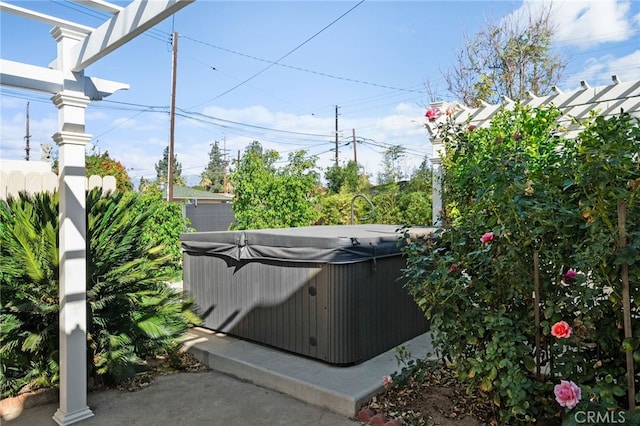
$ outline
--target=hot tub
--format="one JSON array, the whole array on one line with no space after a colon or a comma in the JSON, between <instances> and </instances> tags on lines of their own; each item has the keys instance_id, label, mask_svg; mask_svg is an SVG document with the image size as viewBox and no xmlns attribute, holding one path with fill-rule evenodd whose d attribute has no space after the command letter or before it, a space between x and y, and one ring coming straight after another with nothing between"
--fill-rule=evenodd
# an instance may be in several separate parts
<instances>
[{"instance_id":1,"label":"hot tub","mask_svg":"<svg viewBox=\"0 0 640 426\"><path fill-rule=\"evenodd\" d=\"M204 319L204 327L337 365L356 365L427 331L428 323L423 313L403 287L401 271L406 265L400 251L398 227L393 225L352 225L348 226L320 226L280 229L184 233L181 238L184 255L184 289L192 293Z\"/></svg>"}]
</instances>

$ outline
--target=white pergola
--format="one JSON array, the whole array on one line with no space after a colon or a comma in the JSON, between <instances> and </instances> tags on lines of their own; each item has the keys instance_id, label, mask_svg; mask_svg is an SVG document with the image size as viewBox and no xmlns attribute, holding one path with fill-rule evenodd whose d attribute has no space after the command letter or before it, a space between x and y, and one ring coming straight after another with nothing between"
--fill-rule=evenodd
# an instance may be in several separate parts
<instances>
[{"instance_id":1,"label":"white pergola","mask_svg":"<svg viewBox=\"0 0 640 426\"><path fill-rule=\"evenodd\" d=\"M562 114L557 121L566 131L565 137L573 138L577 136L582 129L571 118L586 119L592 111L598 115L607 117L619 114L622 109L635 117L640 118L640 81L622 82L614 74L611 85L592 87L586 82L582 80L580 89L568 92L564 92L556 87L552 88L551 93L545 96L537 96L531 92L520 104L535 108L544 105L553 105L559 108ZM444 148L439 130L439 126L447 120L452 120L454 124L463 125L471 125L478 128L489 127L492 119L502 108L513 109L516 104L513 100L503 97L503 104L485 104L478 108L469 108L454 102L436 102L431 104L430 108L438 111L437 118L431 121L427 121L426 125L433 147L433 155L430 161L433 168L433 225L439 225L442 206L442 157L444 153Z\"/></svg>"},{"instance_id":2,"label":"white pergola","mask_svg":"<svg viewBox=\"0 0 640 426\"><path fill-rule=\"evenodd\" d=\"M0 11L52 25L50 33L57 42L56 58L48 68L0 59L0 85L52 94L53 103L58 110L58 130L52 137L59 147L59 192L60 196L59 265L60 400L58 409L52 418L60 425L70 425L94 415L87 404L86 275L85 146L92 136L85 133L85 110L89 102L100 100L119 90L130 88L127 84L84 76L84 69L189 4L196 0L134 0L123 7L100 0L73 0L79 3L110 14L104 23L94 28L4 2L0 2Z\"/></svg>"}]
</instances>

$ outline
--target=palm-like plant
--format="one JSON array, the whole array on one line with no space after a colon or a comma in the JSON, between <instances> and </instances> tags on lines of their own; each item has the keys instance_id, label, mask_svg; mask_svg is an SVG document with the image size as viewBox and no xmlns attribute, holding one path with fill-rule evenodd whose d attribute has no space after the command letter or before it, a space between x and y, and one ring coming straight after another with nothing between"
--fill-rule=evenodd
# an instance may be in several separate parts
<instances>
[{"instance_id":1,"label":"palm-like plant","mask_svg":"<svg viewBox=\"0 0 640 426\"><path fill-rule=\"evenodd\" d=\"M50 385L58 380L58 229L57 194L42 193L30 198L21 193L19 198L9 201L10 205L0 204L0 283L2 302L2 310L0 314L0 383L4 394L10 394L27 385L35 388Z\"/></svg>"},{"instance_id":2,"label":"palm-like plant","mask_svg":"<svg viewBox=\"0 0 640 426\"><path fill-rule=\"evenodd\" d=\"M167 286L166 266L170 259L162 246L154 247L142 242L143 224L153 213L154 208L137 209L138 194L117 192L105 195L99 190L92 190L87 197L87 247L88 363L90 374L101 381L116 382L134 372L141 359L166 351L181 336L189 325L199 321L192 309L191 301ZM24 385L45 386L56 382L58 377L58 231L57 196L44 193L31 196L21 194L19 198L9 200L8 206L0 206L2 245L0 249L0 285L2 289L2 311L0 315L0 358L3 367L0 379L4 394L14 393Z\"/></svg>"},{"instance_id":3,"label":"palm-like plant","mask_svg":"<svg viewBox=\"0 0 640 426\"><path fill-rule=\"evenodd\" d=\"M87 279L90 308L89 345L95 375L110 380L118 380L131 374L140 359L165 351L172 343L183 334L187 326L199 320L190 310L192 304L165 284L170 278L166 267L172 258L163 247L150 247L142 243L143 225L154 213L153 207L145 209L135 208L140 199L134 193L115 193L108 197L102 197L100 192L92 191L87 198L88 219L87 238L89 242Z\"/></svg>"}]
</instances>

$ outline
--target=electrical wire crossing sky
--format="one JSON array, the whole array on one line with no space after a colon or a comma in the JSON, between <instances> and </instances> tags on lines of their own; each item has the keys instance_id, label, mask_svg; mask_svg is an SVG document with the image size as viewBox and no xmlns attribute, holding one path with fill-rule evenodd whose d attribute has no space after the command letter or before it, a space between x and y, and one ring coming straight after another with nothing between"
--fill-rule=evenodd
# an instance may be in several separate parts
<instances>
[{"instance_id":1,"label":"electrical wire crossing sky","mask_svg":"<svg viewBox=\"0 0 640 426\"><path fill-rule=\"evenodd\" d=\"M87 153L108 151L110 156L123 164L134 181L156 178L155 165L168 147L172 72L172 35L178 33L178 58L176 76L175 152L189 185L197 185L208 162L208 154L215 140L232 159L254 141L278 152L285 162L289 153L302 149L316 157L320 175L336 161L336 118L338 123L338 160L341 165L354 158L354 133L359 165L375 180L386 150L400 145L406 153L397 161L407 176L433 154L424 124L426 107L434 100L454 100L442 75L456 63L456 52L463 47L465 36L473 35L490 21L497 22L513 13L544 4L548 0L506 1L297 1L220 1L198 0L88 68L84 75L128 83L131 90L118 92L105 100L91 103L86 111L87 133L93 135ZM598 0L579 2L555 2L553 15L557 29L551 48L570 59L558 87L563 90L577 89L583 79L593 86L608 84L615 73L621 81L640 80L640 2L625 0ZM0 91L0 159L25 159L26 104L30 102L30 134L32 159L39 159L39 144L53 144L51 137L57 130L57 110L47 95L3 87ZM46 67L56 56L55 40L49 34L51 26L3 13L0 28L2 58ZM7 2L94 27L107 15L72 0L11 1Z\"/></svg>"}]
</instances>

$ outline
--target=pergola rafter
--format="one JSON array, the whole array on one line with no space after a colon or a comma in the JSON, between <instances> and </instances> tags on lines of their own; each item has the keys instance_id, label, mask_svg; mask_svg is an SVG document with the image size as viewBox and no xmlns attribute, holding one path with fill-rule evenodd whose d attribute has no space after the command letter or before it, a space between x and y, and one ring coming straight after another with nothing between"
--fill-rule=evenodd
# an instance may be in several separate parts
<instances>
[{"instance_id":1,"label":"pergola rafter","mask_svg":"<svg viewBox=\"0 0 640 426\"><path fill-rule=\"evenodd\" d=\"M59 145L59 160L60 228L59 232L60 374L60 406L53 418L59 425L70 425L94 415L87 405L86 300L86 236L85 147L91 138L85 131L85 110L89 102L102 99L120 90L130 88L127 84L84 76L84 69L184 7L195 0L135 0L123 7L100 0L75 0L81 4L112 14L97 29L5 2L0 2L0 11L55 26L50 32L57 42L56 58L48 68L4 59L0 59L0 85L52 94L52 103L58 108L58 128L52 139Z\"/></svg>"}]
</instances>

